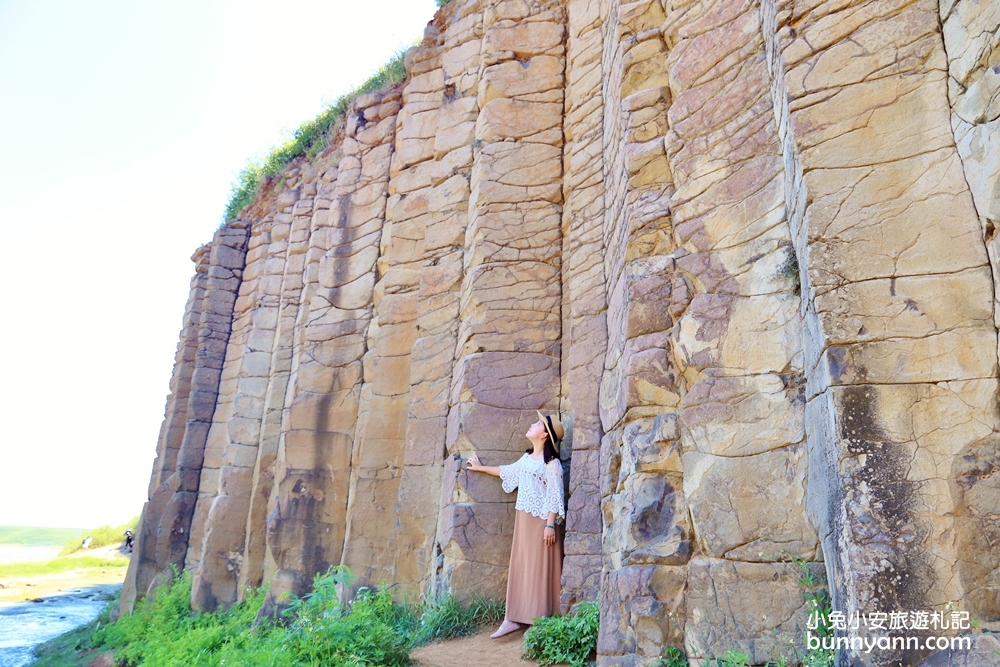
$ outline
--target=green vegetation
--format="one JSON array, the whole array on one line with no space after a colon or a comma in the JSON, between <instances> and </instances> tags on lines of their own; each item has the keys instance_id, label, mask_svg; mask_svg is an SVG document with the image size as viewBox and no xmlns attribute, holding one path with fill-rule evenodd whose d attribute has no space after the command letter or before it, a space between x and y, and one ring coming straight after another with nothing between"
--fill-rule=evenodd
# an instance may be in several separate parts
<instances>
[{"instance_id":1,"label":"green vegetation","mask_svg":"<svg viewBox=\"0 0 1000 667\"><path fill-rule=\"evenodd\" d=\"M490 600L476 595L468 607L463 606L454 596L448 596L439 601L426 601L419 612L419 626L412 632L414 646L419 646L431 642L474 634L484 627L500 624L504 617L504 605L502 601Z\"/></svg>"},{"instance_id":2,"label":"green vegetation","mask_svg":"<svg viewBox=\"0 0 1000 667\"><path fill-rule=\"evenodd\" d=\"M503 604L478 598L466 606L451 598L414 605L393 602L391 588L362 589L350 604L341 604L337 588L351 585L351 573L341 566L315 578L313 591L301 598L292 598L280 618L256 621L266 596L266 589L249 591L246 599L227 610L192 615L190 607L191 580L185 574L138 603L133 615L121 617L116 623L92 627L89 637L73 639L78 649L114 651L116 664L140 667L250 665L268 665L278 667L336 665L351 667L395 667L409 664L409 651L423 643L477 632L483 625L499 623L503 616Z\"/></svg>"},{"instance_id":3,"label":"green vegetation","mask_svg":"<svg viewBox=\"0 0 1000 667\"><path fill-rule=\"evenodd\" d=\"M78 537L65 542L64 547L59 556L66 556L81 550L82 540L88 536L92 538L91 548L97 548L125 542L124 532L131 529L135 533L140 518L136 516L127 522L117 526L104 525L93 530L78 533Z\"/></svg>"},{"instance_id":4,"label":"green vegetation","mask_svg":"<svg viewBox=\"0 0 1000 667\"><path fill-rule=\"evenodd\" d=\"M599 619L599 610L596 602L586 602L579 605L574 614L535 619L534 625L524 634L525 657L535 660L542 665L550 665L563 662L568 663L573 667L582 667L596 647Z\"/></svg>"},{"instance_id":5,"label":"green vegetation","mask_svg":"<svg viewBox=\"0 0 1000 667\"><path fill-rule=\"evenodd\" d=\"M792 284L794 293L799 293L800 289L800 269L797 257L794 249L790 244L786 246L787 254L781 266L778 271L778 275L783 279L788 281Z\"/></svg>"},{"instance_id":6,"label":"green vegetation","mask_svg":"<svg viewBox=\"0 0 1000 667\"><path fill-rule=\"evenodd\" d=\"M340 97L315 118L307 121L294 132L292 138L273 149L263 161L250 160L238 175L232 187L231 197L224 214L224 221L233 220L240 210L252 202L266 178L279 175L291 161L300 156L311 158L318 154L328 146L338 124L343 120L349 106L361 95L399 84L406 79L404 60L406 49L401 49L390 60L356 89Z\"/></svg>"},{"instance_id":7,"label":"green vegetation","mask_svg":"<svg viewBox=\"0 0 1000 667\"><path fill-rule=\"evenodd\" d=\"M749 667L750 663L750 656L742 652L735 649L731 649L722 657L716 658L716 663L718 667Z\"/></svg>"},{"instance_id":8,"label":"green vegetation","mask_svg":"<svg viewBox=\"0 0 1000 667\"><path fill-rule=\"evenodd\" d=\"M688 661L684 653L679 648L672 646L668 646L656 667L688 667Z\"/></svg>"},{"instance_id":9,"label":"green vegetation","mask_svg":"<svg viewBox=\"0 0 1000 667\"><path fill-rule=\"evenodd\" d=\"M34 667L90 667L93 657L90 651L91 637L98 624L98 620L87 625L60 636L35 648L36 661L30 664Z\"/></svg>"},{"instance_id":10,"label":"green vegetation","mask_svg":"<svg viewBox=\"0 0 1000 667\"><path fill-rule=\"evenodd\" d=\"M128 566L128 559L124 558L116 559L106 559L90 557L75 557L71 558L59 558L44 562L35 562L17 563L0 565L0 578L25 577L54 574L79 569L102 569Z\"/></svg>"},{"instance_id":11,"label":"green vegetation","mask_svg":"<svg viewBox=\"0 0 1000 667\"><path fill-rule=\"evenodd\" d=\"M808 567L808 563L803 559L794 559L793 563L798 567L800 572L799 585L808 604L808 613L815 622L816 627L809 631L819 638L832 637L834 633L830 620L830 614L832 610L832 602L828 591L824 584ZM803 661L803 667L830 667L834 666L835 651L821 648L807 648Z\"/></svg>"},{"instance_id":12,"label":"green vegetation","mask_svg":"<svg viewBox=\"0 0 1000 667\"><path fill-rule=\"evenodd\" d=\"M74 528L55 528L8 526L0 526L0 544L26 546L59 546L64 544L80 531Z\"/></svg>"}]
</instances>

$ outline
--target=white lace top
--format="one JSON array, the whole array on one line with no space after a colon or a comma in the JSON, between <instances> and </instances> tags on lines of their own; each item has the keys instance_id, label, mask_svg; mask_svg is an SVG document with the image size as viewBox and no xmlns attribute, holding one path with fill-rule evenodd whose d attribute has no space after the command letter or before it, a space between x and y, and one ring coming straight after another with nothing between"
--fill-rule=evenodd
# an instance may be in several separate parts
<instances>
[{"instance_id":1,"label":"white lace top","mask_svg":"<svg viewBox=\"0 0 1000 667\"><path fill-rule=\"evenodd\" d=\"M554 459L547 464L540 460L534 459L526 452L518 461L512 464L499 466L503 491L510 493L519 488L515 509L524 511L539 518L547 519L549 511L557 514L556 522L561 524L565 516L563 492L563 469L559 459Z\"/></svg>"}]
</instances>

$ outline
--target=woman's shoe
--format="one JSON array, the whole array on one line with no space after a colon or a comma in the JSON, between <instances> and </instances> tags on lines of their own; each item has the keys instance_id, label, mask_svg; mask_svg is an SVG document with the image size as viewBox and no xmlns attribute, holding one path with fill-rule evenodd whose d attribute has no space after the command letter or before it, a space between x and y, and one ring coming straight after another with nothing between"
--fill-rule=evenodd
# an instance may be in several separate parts
<instances>
[{"instance_id":1,"label":"woman's shoe","mask_svg":"<svg viewBox=\"0 0 1000 667\"><path fill-rule=\"evenodd\" d=\"M490 637L494 639L499 638L516 631L520 629L520 624L506 620L505 619L501 625Z\"/></svg>"}]
</instances>

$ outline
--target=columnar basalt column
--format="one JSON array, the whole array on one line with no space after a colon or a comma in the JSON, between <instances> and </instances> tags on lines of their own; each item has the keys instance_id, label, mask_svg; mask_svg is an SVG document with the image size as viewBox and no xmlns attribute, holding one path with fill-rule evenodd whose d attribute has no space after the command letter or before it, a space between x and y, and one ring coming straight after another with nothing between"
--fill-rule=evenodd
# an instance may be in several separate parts
<instances>
[{"instance_id":1,"label":"columnar basalt column","mask_svg":"<svg viewBox=\"0 0 1000 667\"><path fill-rule=\"evenodd\" d=\"M656 656L664 643L683 644L690 658L707 659L737 647L759 663L783 654L794 659L790 643L804 627L805 601L797 587L798 570L777 560L817 557L817 539L804 514L806 460L803 442L802 367L789 226L785 221L781 151L771 102L758 7L754 3L719 1L664 6L652 1L619 6L616 25L609 25L606 58L606 85L620 91L619 127L606 124L611 170L608 186L609 290L609 348L601 402L607 429L603 454L607 614L598 646L602 664L632 665Z\"/></svg>"},{"instance_id":2,"label":"columnar basalt column","mask_svg":"<svg viewBox=\"0 0 1000 667\"><path fill-rule=\"evenodd\" d=\"M482 33L482 8L479 2L453 3L440 15L442 26L430 25L425 37L436 45L413 53L411 76L440 71L440 98L424 100L427 105L438 104L432 158L401 166L390 182L390 211L412 210L423 219L421 242L423 260L418 269L416 339L412 345L406 440L397 504L398 532L396 545L397 581L411 596L434 590L438 554L435 549L445 452L453 361L457 338L464 238L468 219L469 183L473 160L472 145L479 106L477 97ZM410 105L421 101L411 96Z\"/></svg>"},{"instance_id":3,"label":"columnar basalt column","mask_svg":"<svg viewBox=\"0 0 1000 667\"><path fill-rule=\"evenodd\" d=\"M562 604L565 612L579 602L597 598L602 565L599 466L600 443L604 433L599 414L599 390L607 342L605 275L603 270L604 242L603 124L604 102L601 92L603 3L593 0L572 0L566 5L567 21L566 111L564 119L565 159L562 256L563 278L563 410L571 424L572 454L568 491Z\"/></svg>"},{"instance_id":4,"label":"columnar basalt column","mask_svg":"<svg viewBox=\"0 0 1000 667\"><path fill-rule=\"evenodd\" d=\"M213 423L206 452L206 467L218 470L218 484L213 497L203 496L198 505L208 504L205 530L198 566L193 575L192 599L197 609L208 610L232 604L238 597L238 583L245 550L247 518L251 502L254 471L262 438L269 386L273 376L281 377L281 371L275 367L275 352L280 316L283 304L282 294L292 220L291 212L299 192L284 191L277 197L277 211L260 224L252 226L245 279L240 293L224 378L232 380L227 411ZM238 346L233 345L237 329L242 329Z\"/></svg>"},{"instance_id":5,"label":"columnar basalt column","mask_svg":"<svg viewBox=\"0 0 1000 667\"><path fill-rule=\"evenodd\" d=\"M675 356L683 381L680 419L684 490L694 529L696 557L689 563L685 636L689 656L706 659L737 647L758 664L783 656L793 662L804 637L808 606L798 583L802 573L790 560L821 561L817 534L805 515L807 464L804 424L804 383L797 268L785 206L783 161L766 60L760 8L755 1L705 3L682 18L668 16L664 34L673 45L668 61L673 99L668 116L671 129L666 148L677 187L670 201L677 241L676 267L692 287L691 301L675 328Z\"/></svg>"},{"instance_id":6,"label":"columnar basalt column","mask_svg":"<svg viewBox=\"0 0 1000 667\"><path fill-rule=\"evenodd\" d=\"M283 424L292 363L293 347L302 293L305 256L309 244L311 223L316 192L317 169L311 164L304 164L284 178L297 197L289 212L279 213L276 218L288 223L287 234L287 251L284 261L270 371L265 391L261 430L252 479L244 533L245 543L242 562L238 575L238 598L242 599L248 587L255 588L263 583L268 504L273 491L276 460Z\"/></svg>"},{"instance_id":7,"label":"columnar basalt column","mask_svg":"<svg viewBox=\"0 0 1000 667\"><path fill-rule=\"evenodd\" d=\"M157 453L153 465L148 495L141 514L134 547L122 593L122 610L130 613L138 595L144 594L160 569L156 563L156 552L166 540L161 540L159 534L160 522L167 503L175 490L164 484L165 480L180 481L174 474L187 419L187 406L197 349L198 331L208 274L207 266L212 244L206 244L198 249L191 258L195 265L195 273L192 278L170 384L170 390L157 443Z\"/></svg>"},{"instance_id":8,"label":"columnar basalt column","mask_svg":"<svg viewBox=\"0 0 1000 667\"><path fill-rule=\"evenodd\" d=\"M607 351L600 393L600 414L606 434L601 445L600 479L602 496L604 575L601 592L601 622L597 656L600 665L637 665L660 654L665 644L680 645L683 640L685 565L691 555L691 528L682 488L677 415L681 389L675 361L670 354L670 330L689 299L689 284L674 273L676 244L669 206L674 185L665 150L666 114L670 101L667 74L667 47L660 32L664 19L664 7L656 1L610 4L605 24L603 61L605 218L603 227L604 267L607 284Z\"/></svg>"},{"instance_id":9,"label":"columnar basalt column","mask_svg":"<svg viewBox=\"0 0 1000 667\"><path fill-rule=\"evenodd\" d=\"M379 215L385 220L379 245L373 294L373 316L367 331L358 417L353 442L343 561L359 579L358 584L374 585L382 581L396 581L397 497L403 459L410 380L410 354L416 332L418 270L421 262L424 220L418 215L404 215L387 201L391 167L396 160L419 159L410 148L417 147L421 157L429 153L431 132L426 127L435 120L435 105L410 104L412 95L440 99L441 87L434 74L412 76L401 92L401 110L381 120L377 108L360 117L354 135L356 141L371 147L362 156L362 174L367 196L379 197ZM406 145L402 151L395 148Z\"/></svg>"},{"instance_id":10,"label":"columnar basalt column","mask_svg":"<svg viewBox=\"0 0 1000 667\"><path fill-rule=\"evenodd\" d=\"M318 281L320 261L329 250L330 237L326 232L331 223L330 218L338 172L334 162L340 155L338 151L327 151L313 166L318 174L312 182L314 189L308 231L308 242L303 261L302 271L303 287L291 348L291 363L275 459L270 471L271 479L267 479L267 469L262 467L261 456L255 469L255 483L270 484L270 493L267 498L262 569L262 579L270 585L271 596L264 612L271 612L275 601L282 593L293 589L287 587L279 589L289 578L276 577L281 551L274 548L268 529L280 496L280 481L286 472L287 460L286 440L290 438L294 441L302 434L291 434L289 430L293 401L301 391L310 389L317 373L316 361L306 352L311 349L307 334L310 323L320 318L322 307L329 307L327 300L316 300L322 289ZM308 584L303 582L295 591L303 590ZM338 541L338 550L342 542L342 535ZM317 386L326 387L321 381Z\"/></svg>"},{"instance_id":11,"label":"columnar basalt column","mask_svg":"<svg viewBox=\"0 0 1000 667\"><path fill-rule=\"evenodd\" d=\"M477 118L460 316L448 427L448 452L466 458L475 450L487 465L512 462L523 452L523 434L533 420L534 408L557 409L560 386L560 284L563 75L565 46L564 8L557 2L526 3L509 0L485 1ZM460 597L476 592L502 598L514 519L512 497L503 493L496 481L459 471L453 457L446 468L442 494L443 507L438 536L443 556L441 576Z\"/></svg>"},{"instance_id":12,"label":"columnar basalt column","mask_svg":"<svg viewBox=\"0 0 1000 667\"><path fill-rule=\"evenodd\" d=\"M243 221L233 221L217 231L212 242L195 255L196 271L188 313L188 323L175 369L175 376L181 376L171 398L176 406L164 421L163 456L164 466L158 470L154 468L154 482L159 475L159 483L152 490L138 530L136 556L130 564L127 584L122 597L124 610L129 610L137 595L142 595L163 577L171 576L173 567L184 568L198 492L207 436L217 403L221 371L231 329L233 310L243 273L248 232ZM175 449L172 442L179 435L180 440ZM183 419L183 431L175 427Z\"/></svg>"},{"instance_id":13,"label":"columnar basalt column","mask_svg":"<svg viewBox=\"0 0 1000 667\"><path fill-rule=\"evenodd\" d=\"M992 277L980 222L955 143L938 3L789 3L777 6L765 1L769 61L786 166L786 192L796 253L801 264L805 349L810 512L821 533L835 608L848 614L975 607L986 599L977 594L989 590L989 557L982 559L985 544L964 531L987 528L968 519L981 514L973 477L995 458L997 366ZM917 664L926 650L842 654L842 664ZM868 635L864 625L848 636ZM971 81L958 74L954 82L964 85Z\"/></svg>"},{"instance_id":14,"label":"columnar basalt column","mask_svg":"<svg viewBox=\"0 0 1000 667\"><path fill-rule=\"evenodd\" d=\"M940 0L939 5L945 49L948 60L948 94L951 111L951 125L968 184L988 242L995 276L997 272L997 227L1000 223L1000 9L991 3L983 3L972 0Z\"/></svg>"},{"instance_id":15,"label":"columnar basalt column","mask_svg":"<svg viewBox=\"0 0 1000 667\"><path fill-rule=\"evenodd\" d=\"M384 220L388 167L399 100L397 93L384 96L372 95L360 97L349 110L343 143L331 158L337 166L328 168L322 177L313 206L310 241L305 259L304 304L293 354L292 375L275 470L275 484L268 512L265 580L270 583L269 600L275 604L287 592L300 595L308 591L314 574L342 561L346 531L351 469L351 451L357 428L367 330L372 318L375 269Z\"/></svg>"},{"instance_id":16,"label":"columnar basalt column","mask_svg":"<svg viewBox=\"0 0 1000 667\"><path fill-rule=\"evenodd\" d=\"M183 440L188 418L188 404L198 349L198 334L205 294L209 278L208 270L213 242L201 247L190 257L195 266L195 273L191 280L189 296L186 306L181 334L177 349L164 418L157 442L157 452L149 487L149 497L153 496L157 488L176 471L178 455Z\"/></svg>"}]
</instances>

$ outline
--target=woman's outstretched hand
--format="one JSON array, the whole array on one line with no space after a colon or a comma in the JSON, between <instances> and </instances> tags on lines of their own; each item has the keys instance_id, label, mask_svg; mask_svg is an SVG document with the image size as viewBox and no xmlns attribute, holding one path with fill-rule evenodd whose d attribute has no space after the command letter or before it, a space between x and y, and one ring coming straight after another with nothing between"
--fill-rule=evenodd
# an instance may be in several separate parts
<instances>
[{"instance_id":1,"label":"woman's outstretched hand","mask_svg":"<svg viewBox=\"0 0 1000 667\"><path fill-rule=\"evenodd\" d=\"M546 546L553 546L556 541L556 534L553 528L546 527L544 530L543 541Z\"/></svg>"},{"instance_id":2,"label":"woman's outstretched hand","mask_svg":"<svg viewBox=\"0 0 1000 667\"><path fill-rule=\"evenodd\" d=\"M484 466L479 459L477 455L474 452L471 457L465 462L465 468L469 471L480 472L499 477L501 476L500 467L496 466Z\"/></svg>"}]
</instances>

